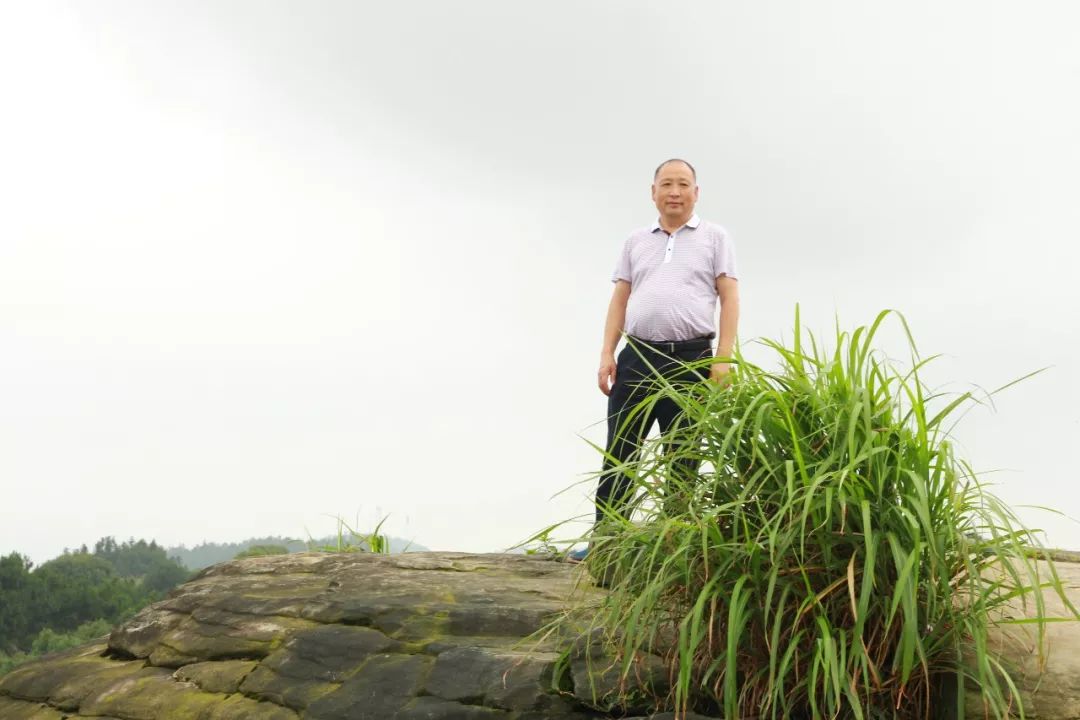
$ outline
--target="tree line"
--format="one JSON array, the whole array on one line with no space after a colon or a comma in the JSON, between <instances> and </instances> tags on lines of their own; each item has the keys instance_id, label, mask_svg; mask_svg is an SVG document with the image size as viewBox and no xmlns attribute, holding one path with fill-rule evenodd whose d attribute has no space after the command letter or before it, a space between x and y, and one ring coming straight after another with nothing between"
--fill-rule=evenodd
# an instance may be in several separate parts
<instances>
[{"instance_id":1,"label":"tree line","mask_svg":"<svg viewBox=\"0 0 1080 720\"><path fill-rule=\"evenodd\" d=\"M118 542L111 536L97 541L92 551L84 545L76 550L66 550L63 554L36 567L26 556L13 552L0 558L0 672L29 657L73 646L107 633L109 628L165 595L168 591L188 578L191 572L153 541L137 540Z\"/></svg>"}]
</instances>

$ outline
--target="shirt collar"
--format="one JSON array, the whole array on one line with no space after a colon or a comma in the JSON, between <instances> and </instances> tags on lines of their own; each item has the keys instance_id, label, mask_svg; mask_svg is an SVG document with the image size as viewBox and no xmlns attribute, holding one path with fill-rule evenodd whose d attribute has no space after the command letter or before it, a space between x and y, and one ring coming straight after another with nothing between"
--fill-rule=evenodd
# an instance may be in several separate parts
<instances>
[{"instance_id":1,"label":"shirt collar","mask_svg":"<svg viewBox=\"0 0 1080 720\"><path fill-rule=\"evenodd\" d=\"M684 225L683 227L687 227L691 229L696 229L701 221L695 212ZM650 231L653 232L662 229L658 218L653 224Z\"/></svg>"}]
</instances>

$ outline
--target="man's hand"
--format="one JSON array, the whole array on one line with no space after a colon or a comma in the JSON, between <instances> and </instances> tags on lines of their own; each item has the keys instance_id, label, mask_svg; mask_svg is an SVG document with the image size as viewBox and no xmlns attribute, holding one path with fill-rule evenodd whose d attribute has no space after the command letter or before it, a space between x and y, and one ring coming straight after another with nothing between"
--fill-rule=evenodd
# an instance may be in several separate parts
<instances>
[{"instance_id":1,"label":"man's hand","mask_svg":"<svg viewBox=\"0 0 1080 720\"><path fill-rule=\"evenodd\" d=\"M614 385L617 365L613 354L604 354L601 358L600 367L598 371L598 385L601 391L605 396L609 396L613 385Z\"/></svg>"},{"instance_id":2,"label":"man's hand","mask_svg":"<svg viewBox=\"0 0 1080 720\"><path fill-rule=\"evenodd\" d=\"M731 367L729 363L725 362L720 362L711 365L709 380L718 384L724 385L730 383L732 379L731 372Z\"/></svg>"}]
</instances>

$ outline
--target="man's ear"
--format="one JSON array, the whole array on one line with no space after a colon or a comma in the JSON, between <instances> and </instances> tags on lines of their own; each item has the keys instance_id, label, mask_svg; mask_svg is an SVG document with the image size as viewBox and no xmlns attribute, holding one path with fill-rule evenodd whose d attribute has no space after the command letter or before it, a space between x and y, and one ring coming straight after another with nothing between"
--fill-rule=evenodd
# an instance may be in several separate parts
<instances>
[{"instance_id":1,"label":"man's ear","mask_svg":"<svg viewBox=\"0 0 1080 720\"><path fill-rule=\"evenodd\" d=\"M650 190L650 194L652 199L655 200L656 194L656 188L655 184L656 183L652 184Z\"/></svg>"}]
</instances>

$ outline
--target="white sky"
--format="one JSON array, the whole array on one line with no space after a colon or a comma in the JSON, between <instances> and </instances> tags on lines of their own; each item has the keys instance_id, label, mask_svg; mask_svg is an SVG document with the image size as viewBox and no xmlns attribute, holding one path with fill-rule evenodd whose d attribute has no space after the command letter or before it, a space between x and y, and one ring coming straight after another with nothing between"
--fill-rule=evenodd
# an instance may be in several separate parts
<instances>
[{"instance_id":1,"label":"white sky","mask_svg":"<svg viewBox=\"0 0 1080 720\"><path fill-rule=\"evenodd\" d=\"M611 270L627 232L655 219L648 192L652 168L667 156L687 156L700 171L699 215L727 226L737 242L743 303L741 338L789 335L796 301L809 325L827 335L836 314L850 328L891 306L906 313L924 353L945 353L931 375L935 384L997 386L1039 367L1054 366L968 417L959 434L968 457L1014 503L1044 504L1080 518L1080 482L1071 454L1080 431L1077 169L1080 165L1080 7L1072 2L912 2L890 7L850 0L809 3L475 2L11 2L0 5L0 555L16 549L39 561L105 535L154 538L165 544L330 532L335 513L366 523L388 512L388 531L436 549L501 550L549 523L590 510L586 486L551 499L599 463L581 436L600 442L605 405L594 381ZM1078 522L1028 510L1053 545L1080 547Z\"/></svg>"}]
</instances>

